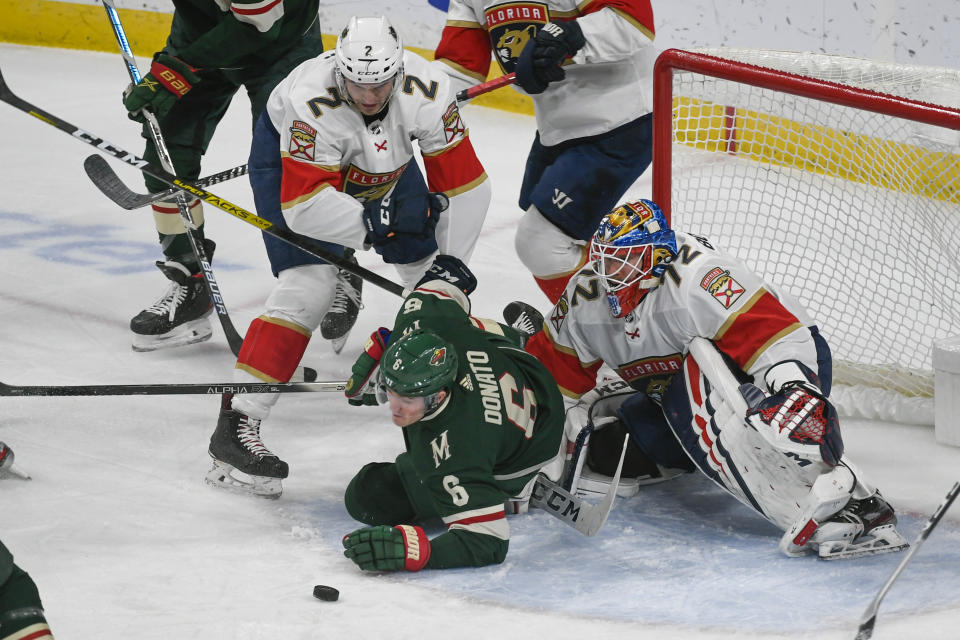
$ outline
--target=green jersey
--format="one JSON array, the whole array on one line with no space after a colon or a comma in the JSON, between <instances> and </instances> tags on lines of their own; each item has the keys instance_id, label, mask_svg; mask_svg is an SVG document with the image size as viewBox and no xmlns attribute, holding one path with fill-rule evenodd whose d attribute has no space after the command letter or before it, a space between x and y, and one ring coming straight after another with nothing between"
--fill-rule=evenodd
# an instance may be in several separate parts
<instances>
[{"instance_id":1,"label":"green jersey","mask_svg":"<svg viewBox=\"0 0 960 640\"><path fill-rule=\"evenodd\" d=\"M432 415L404 428L408 459L419 481L419 490L428 495L436 513L447 526L449 531L433 540L429 568L483 565L502 560L509 541L509 528L505 518L504 501L518 494L534 477L539 469L562 454L564 411L562 397L550 373L536 358L522 350L518 332L495 322L469 316L469 300L461 291L439 279L422 285L405 299L393 328L395 337L417 328L432 330L455 348L459 366L451 393Z\"/></svg>"},{"instance_id":2,"label":"green jersey","mask_svg":"<svg viewBox=\"0 0 960 640\"><path fill-rule=\"evenodd\" d=\"M231 69L247 67L268 67L300 42L300 38L318 18L319 0L174 0L175 13L167 50L191 65L203 69Z\"/></svg>"},{"instance_id":3,"label":"green jersey","mask_svg":"<svg viewBox=\"0 0 960 640\"><path fill-rule=\"evenodd\" d=\"M5 583L12 573L13 567L13 559L12 555L4 545L0 541L0 588Z\"/></svg>"}]
</instances>

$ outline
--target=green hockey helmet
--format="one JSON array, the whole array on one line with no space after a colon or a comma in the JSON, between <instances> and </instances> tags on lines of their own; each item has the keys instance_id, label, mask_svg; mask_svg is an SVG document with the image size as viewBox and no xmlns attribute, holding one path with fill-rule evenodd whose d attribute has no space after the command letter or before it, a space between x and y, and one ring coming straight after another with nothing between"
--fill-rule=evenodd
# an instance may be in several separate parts
<instances>
[{"instance_id":1,"label":"green hockey helmet","mask_svg":"<svg viewBox=\"0 0 960 640\"><path fill-rule=\"evenodd\" d=\"M386 388L401 396L412 397L428 397L444 389L450 388L457 374L458 360L454 347L435 333L424 329L416 329L390 344L381 359L380 370Z\"/></svg>"}]
</instances>

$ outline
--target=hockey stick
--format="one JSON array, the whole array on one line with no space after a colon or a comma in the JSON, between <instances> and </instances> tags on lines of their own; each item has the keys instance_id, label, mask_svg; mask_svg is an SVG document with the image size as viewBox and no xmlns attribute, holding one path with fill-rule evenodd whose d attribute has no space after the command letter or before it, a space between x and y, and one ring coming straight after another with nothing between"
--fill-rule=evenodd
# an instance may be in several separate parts
<instances>
[{"instance_id":1,"label":"hockey stick","mask_svg":"<svg viewBox=\"0 0 960 640\"><path fill-rule=\"evenodd\" d=\"M174 189L168 189L162 192L141 194L130 189L116 174L113 170L100 156L92 155L85 160L84 165L87 175L102 193L122 208L129 210L140 208L159 200L168 198L178 191ZM506 85L512 84L516 79L513 73L459 91L456 95L457 102L464 102ZM247 174L248 166L244 164L204 178L196 179L195 184L203 188Z\"/></svg>"},{"instance_id":2,"label":"hockey stick","mask_svg":"<svg viewBox=\"0 0 960 640\"><path fill-rule=\"evenodd\" d=\"M0 100L116 158L167 184L187 192L274 237L359 277L391 293L405 298L411 291L365 268L343 259L318 244L297 236L287 229L278 227L271 222L200 187L192 182L182 180L145 160L54 115L34 105L13 93L5 81L0 70Z\"/></svg>"},{"instance_id":3,"label":"hockey stick","mask_svg":"<svg viewBox=\"0 0 960 640\"><path fill-rule=\"evenodd\" d=\"M867 608L862 618L855 640L868 640L872 635L880 603L890 588L892 584L910 561L919 548L942 518L960 492L960 482L955 482L938 508L933 513L909 551L903 558L893 573Z\"/></svg>"},{"instance_id":4,"label":"hockey stick","mask_svg":"<svg viewBox=\"0 0 960 640\"><path fill-rule=\"evenodd\" d=\"M455 95L458 102L464 102L489 92L514 83L516 79L514 73L510 73L462 90Z\"/></svg>"},{"instance_id":5,"label":"hockey stick","mask_svg":"<svg viewBox=\"0 0 960 640\"><path fill-rule=\"evenodd\" d=\"M161 192L142 194L132 191L117 175L109 164L99 155L93 154L84 159L84 169L93 184L106 196L123 209L132 210L144 207L157 201L167 199L181 191L172 187ZM196 184L204 188L247 174L247 165L244 164L197 180Z\"/></svg>"},{"instance_id":6,"label":"hockey stick","mask_svg":"<svg viewBox=\"0 0 960 640\"><path fill-rule=\"evenodd\" d=\"M198 228L192 217L187 196L184 192L177 192L175 197L179 213L194 256L201 267L203 280L231 350L235 356L239 354L243 339L234 328L212 269L210 260L202 241L196 234ZM103 5L109 19L129 75L134 86L142 80L118 14L112 0L103 0ZM175 170L156 117L151 111L144 109L142 113L146 121L150 135L158 154L162 168L173 175Z\"/></svg>"},{"instance_id":7,"label":"hockey stick","mask_svg":"<svg viewBox=\"0 0 960 640\"><path fill-rule=\"evenodd\" d=\"M105 396L128 395L169 395L192 394L218 395L225 393L241 394L247 393L308 392L334 392L345 391L346 381L322 381L320 382L274 383L181 383L159 384L78 385L51 386L47 385L25 386L10 385L0 382L0 396L18 397L37 396Z\"/></svg>"},{"instance_id":8,"label":"hockey stick","mask_svg":"<svg viewBox=\"0 0 960 640\"><path fill-rule=\"evenodd\" d=\"M582 500L541 474L537 476L531 496L530 504L544 510L589 537L596 535L605 523L613 504L617 492L629 436L626 435L617 469L607 492L600 503L592 505Z\"/></svg>"}]
</instances>

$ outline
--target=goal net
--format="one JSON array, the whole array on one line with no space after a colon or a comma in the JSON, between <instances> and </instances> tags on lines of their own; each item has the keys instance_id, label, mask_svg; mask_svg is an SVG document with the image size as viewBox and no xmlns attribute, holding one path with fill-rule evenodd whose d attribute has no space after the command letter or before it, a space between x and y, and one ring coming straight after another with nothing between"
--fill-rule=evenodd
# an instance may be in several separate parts
<instances>
[{"instance_id":1,"label":"goal net","mask_svg":"<svg viewBox=\"0 0 960 640\"><path fill-rule=\"evenodd\" d=\"M820 54L736 49L690 51L667 50L658 60L655 73L653 197L678 228L701 235L746 261L767 279L786 288L805 304L834 352L835 403L844 414L933 424L933 341L960 334L960 109L960 71L885 63Z\"/></svg>"}]
</instances>

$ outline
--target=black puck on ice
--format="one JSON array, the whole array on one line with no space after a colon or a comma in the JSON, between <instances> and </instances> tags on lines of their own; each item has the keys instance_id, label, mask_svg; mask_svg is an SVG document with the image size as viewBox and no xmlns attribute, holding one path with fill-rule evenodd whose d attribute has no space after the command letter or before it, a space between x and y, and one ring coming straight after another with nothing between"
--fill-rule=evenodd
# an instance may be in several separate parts
<instances>
[{"instance_id":1,"label":"black puck on ice","mask_svg":"<svg viewBox=\"0 0 960 640\"><path fill-rule=\"evenodd\" d=\"M339 591L335 588L324 585L315 585L313 591L313 596L318 599L325 601L337 601L339 597Z\"/></svg>"}]
</instances>

